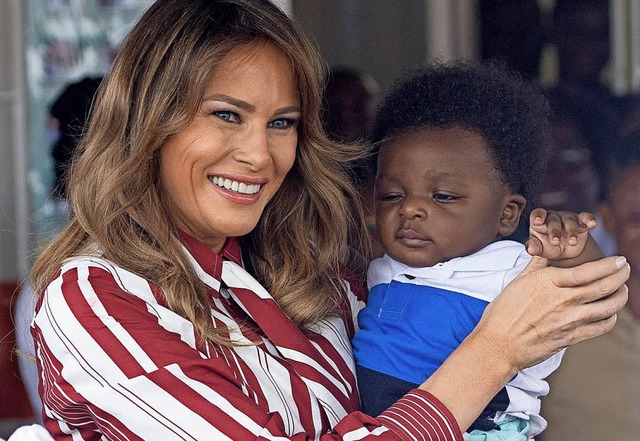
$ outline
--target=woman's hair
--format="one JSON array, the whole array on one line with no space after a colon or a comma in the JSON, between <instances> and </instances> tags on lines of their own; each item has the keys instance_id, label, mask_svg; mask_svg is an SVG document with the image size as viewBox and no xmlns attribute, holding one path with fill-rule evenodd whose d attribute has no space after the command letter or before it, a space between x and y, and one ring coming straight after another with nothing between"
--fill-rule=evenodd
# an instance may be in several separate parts
<instances>
[{"instance_id":1,"label":"woman's hair","mask_svg":"<svg viewBox=\"0 0 640 441\"><path fill-rule=\"evenodd\" d=\"M241 240L244 254L249 257L256 277L270 292L288 316L302 328L338 312L343 298L340 271L348 256L348 244L359 244L366 239L361 207L348 176L348 164L362 154L354 147L329 142L322 130L319 116L325 67L318 53L301 31L285 14L267 0L158 0L146 12L125 40L99 92L88 129L80 147L81 153L70 172L69 195L72 217L68 226L39 256L31 273L36 292L42 291L67 258L93 253L97 247L105 258L141 276L162 288L171 309L192 322L197 332L206 339L225 344L224 331L212 329L205 285L199 280L184 250L164 204L158 177L159 152L166 140L189 124L200 107L207 82L223 57L240 45L269 42L290 58L296 77L302 112L295 163L278 191L267 206L256 228Z\"/></svg>"},{"instance_id":2,"label":"woman's hair","mask_svg":"<svg viewBox=\"0 0 640 441\"><path fill-rule=\"evenodd\" d=\"M534 82L525 80L499 63L490 61L483 64L476 64L463 60L446 62L436 61L395 85L378 110L374 123L372 141L377 145L404 133L425 128L448 128L457 125L482 136L486 141L494 166L510 189L530 200L538 187L544 168L548 143L549 105L542 91Z\"/></svg>"}]
</instances>

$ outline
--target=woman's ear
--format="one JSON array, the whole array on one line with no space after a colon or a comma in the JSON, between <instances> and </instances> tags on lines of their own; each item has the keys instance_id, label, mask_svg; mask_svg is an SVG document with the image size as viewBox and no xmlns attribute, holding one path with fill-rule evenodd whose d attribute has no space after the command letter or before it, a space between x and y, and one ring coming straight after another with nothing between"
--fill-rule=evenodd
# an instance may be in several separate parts
<instances>
[{"instance_id":1,"label":"woman's ear","mask_svg":"<svg viewBox=\"0 0 640 441\"><path fill-rule=\"evenodd\" d=\"M516 229L523 211L526 205L526 199L521 195L517 193L512 193L504 197L502 214L499 220L498 231L498 235L501 237L505 237L511 235Z\"/></svg>"}]
</instances>

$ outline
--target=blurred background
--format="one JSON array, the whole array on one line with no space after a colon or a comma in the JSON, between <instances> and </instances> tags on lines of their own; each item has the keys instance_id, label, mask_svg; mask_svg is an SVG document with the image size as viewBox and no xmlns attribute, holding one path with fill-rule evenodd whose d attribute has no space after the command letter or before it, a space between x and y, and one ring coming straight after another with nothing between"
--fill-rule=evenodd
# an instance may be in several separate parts
<instances>
[{"instance_id":1,"label":"blurred background","mask_svg":"<svg viewBox=\"0 0 640 441\"><path fill-rule=\"evenodd\" d=\"M576 108L584 115L577 123L601 134L597 151L587 145L587 156L596 160L609 141L635 128L640 110L636 96L640 89L640 0L277 0L277 4L299 23L317 44L332 72L347 70L367 78L365 93L353 98L357 86L350 86L337 96L353 100L342 103L346 124L356 124L355 112L368 112L395 80L435 58L497 59L544 87L559 105L554 110L559 116L565 108ZM60 205L64 198L56 189L56 167L53 149L64 135L60 129L64 119L54 106L70 85L87 78L98 80L106 71L122 37L152 0L0 0L0 423L0 438L7 436L12 427L35 419L19 374L13 311L19 285L26 279L37 248L61 227L67 213ZM550 180L540 199L550 206L569 199L566 180L559 185ZM590 210L597 196L596 177L582 174L590 188L580 189L588 200L578 208ZM576 147L558 157L575 166L584 158ZM366 117L354 139L366 139ZM591 134L583 132L584 144L591 143ZM333 134L340 139L339 127ZM602 139L602 133L612 136Z\"/></svg>"}]
</instances>

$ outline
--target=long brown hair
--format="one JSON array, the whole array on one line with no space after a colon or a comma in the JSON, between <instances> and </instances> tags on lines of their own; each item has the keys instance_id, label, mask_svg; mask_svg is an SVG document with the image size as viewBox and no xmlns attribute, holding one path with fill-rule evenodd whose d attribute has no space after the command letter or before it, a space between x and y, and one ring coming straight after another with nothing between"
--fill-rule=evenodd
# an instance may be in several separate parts
<instances>
[{"instance_id":1,"label":"long brown hair","mask_svg":"<svg viewBox=\"0 0 640 441\"><path fill-rule=\"evenodd\" d=\"M241 239L244 253L251 261L257 277L271 293L289 317L302 328L337 312L341 300L340 269L348 257L348 244L359 244L366 239L361 207L348 175L349 162L363 155L362 149L330 142L323 133L319 117L325 66L316 50L296 25L268 0L158 0L146 12L125 40L99 92L87 132L81 144L81 154L71 168L68 194L73 216L68 226L40 255L31 272L36 293L42 291L67 258L93 253L97 247L103 257L161 287L172 310L191 321L200 335L209 340L227 344L220 330L211 329L206 292L185 254L162 200L158 179L159 151L167 138L183 129L194 117L201 103L206 83L222 58L237 46L265 40L279 47L291 60L297 80L302 112L296 162L252 233Z\"/></svg>"}]
</instances>

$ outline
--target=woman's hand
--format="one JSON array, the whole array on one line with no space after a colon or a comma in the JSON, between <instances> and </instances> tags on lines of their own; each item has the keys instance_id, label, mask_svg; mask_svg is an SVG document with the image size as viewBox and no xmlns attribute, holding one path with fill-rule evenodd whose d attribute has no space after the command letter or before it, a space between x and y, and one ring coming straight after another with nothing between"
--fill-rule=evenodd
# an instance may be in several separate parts
<instances>
[{"instance_id":1,"label":"woman's hand","mask_svg":"<svg viewBox=\"0 0 640 441\"><path fill-rule=\"evenodd\" d=\"M474 330L420 388L428 391L441 400L452 413L463 431L473 422L497 392L519 371L542 361L567 346L604 334L614 326L617 313L627 301L627 289L624 284L630 273L630 267L623 257L609 257L570 268L549 267L546 259L535 257L522 273L486 308L481 320Z\"/></svg>"},{"instance_id":2,"label":"woman's hand","mask_svg":"<svg viewBox=\"0 0 640 441\"><path fill-rule=\"evenodd\" d=\"M507 361L515 371L537 364L567 346L602 335L612 329L616 321L616 314L627 301L627 288L624 284L629 277L630 268L624 257L610 257L571 268L558 268L548 267L544 259L534 257L527 267L487 308L475 331L495 349L497 355Z\"/></svg>"}]
</instances>

